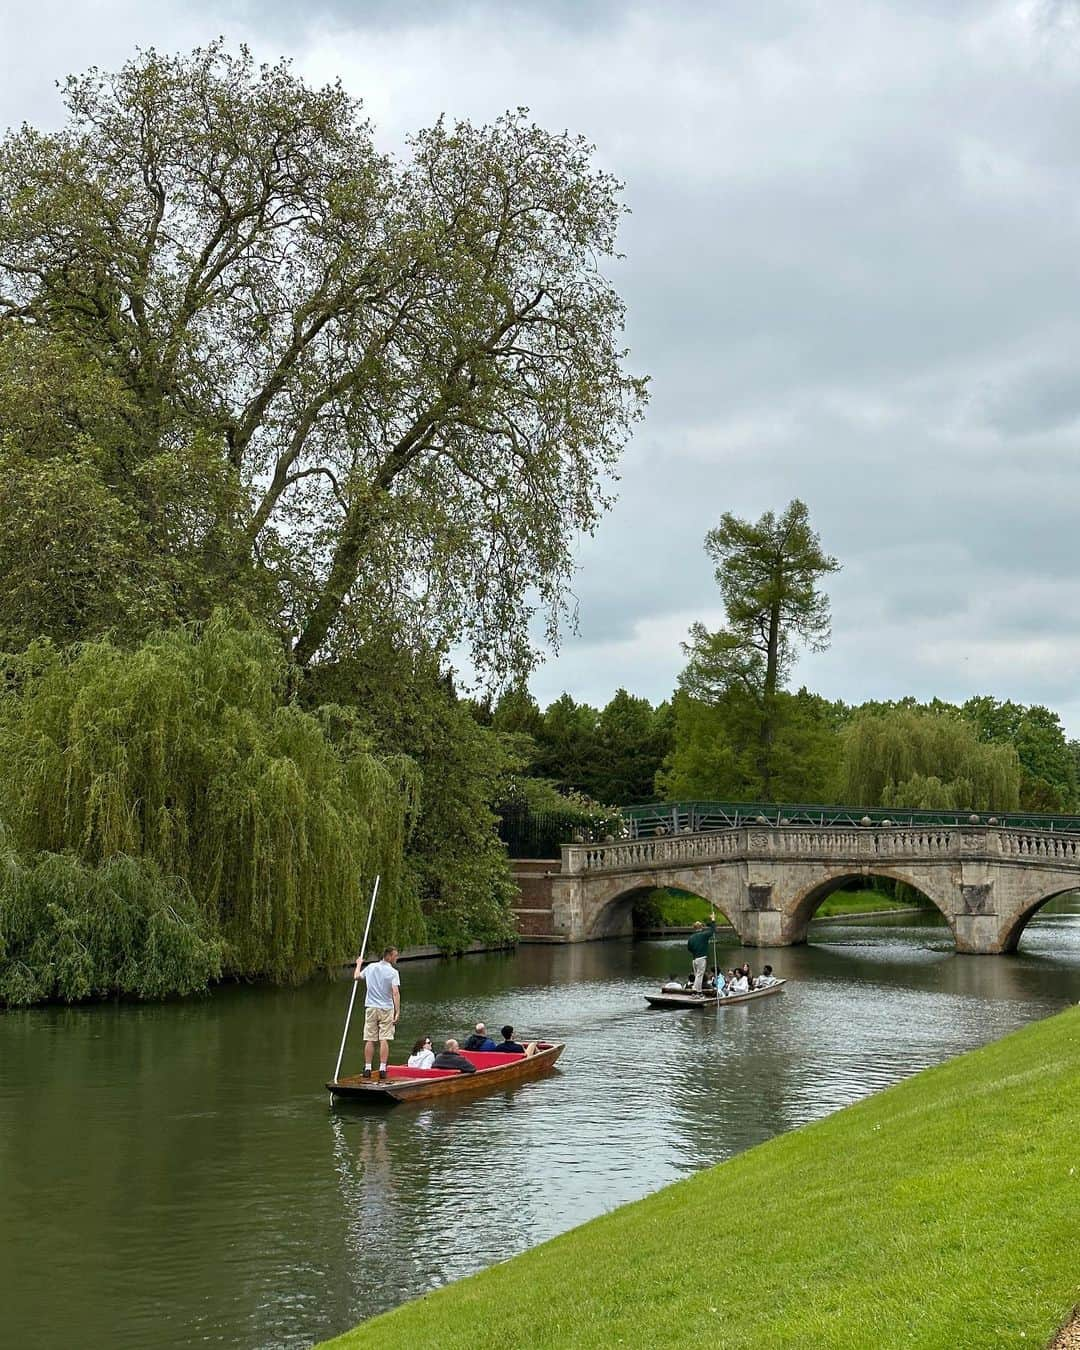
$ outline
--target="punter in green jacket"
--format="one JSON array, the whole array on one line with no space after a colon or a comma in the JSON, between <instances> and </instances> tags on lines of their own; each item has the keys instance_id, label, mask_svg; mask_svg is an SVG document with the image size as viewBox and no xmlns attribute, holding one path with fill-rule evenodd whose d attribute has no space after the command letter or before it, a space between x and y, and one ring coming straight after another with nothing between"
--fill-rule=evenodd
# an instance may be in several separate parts
<instances>
[{"instance_id":1,"label":"punter in green jacket","mask_svg":"<svg viewBox=\"0 0 1080 1350\"><path fill-rule=\"evenodd\" d=\"M694 931L688 940L687 947L692 959L693 990L701 993L703 979L706 968L708 949L716 934L716 914L711 912L708 926L697 920L694 925Z\"/></svg>"}]
</instances>

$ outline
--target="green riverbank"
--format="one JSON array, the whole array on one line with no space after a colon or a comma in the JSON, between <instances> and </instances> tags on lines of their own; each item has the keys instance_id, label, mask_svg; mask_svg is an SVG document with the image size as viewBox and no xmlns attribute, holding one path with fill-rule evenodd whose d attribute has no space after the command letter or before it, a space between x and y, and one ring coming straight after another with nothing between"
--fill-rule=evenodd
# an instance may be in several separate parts
<instances>
[{"instance_id":1,"label":"green riverbank","mask_svg":"<svg viewBox=\"0 0 1080 1350\"><path fill-rule=\"evenodd\" d=\"M429 1343L446 1350L456 1347L639 1347L700 1340L716 1347L918 1347L929 1350L1045 1345L1080 1297L1080 1009L1070 1009L763 1145L554 1239L514 1259L379 1317L328 1343L341 1350ZM514 1167L509 1159L472 1160L461 1172L462 1204L468 1204L470 1168L483 1165ZM512 1179L507 1177L507 1203L514 1203Z\"/></svg>"},{"instance_id":2,"label":"green riverbank","mask_svg":"<svg viewBox=\"0 0 1080 1350\"><path fill-rule=\"evenodd\" d=\"M710 912L710 904L699 897L664 889L653 892L641 910L640 923L642 927L661 929L678 929L691 926L697 920L707 920ZM895 900L879 891L868 890L834 892L819 906L814 917L819 918L907 910L914 903L909 899Z\"/></svg>"}]
</instances>

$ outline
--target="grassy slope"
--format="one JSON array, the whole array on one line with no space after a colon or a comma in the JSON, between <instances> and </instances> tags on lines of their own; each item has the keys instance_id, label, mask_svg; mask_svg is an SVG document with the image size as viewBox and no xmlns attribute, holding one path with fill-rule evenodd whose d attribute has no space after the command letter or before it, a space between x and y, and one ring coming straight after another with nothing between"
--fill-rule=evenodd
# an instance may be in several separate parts
<instances>
[{"instance_id":1,"label":"grassy slope","mask_svg":"<svg viewBox=\"0 0 1080 1350\"><path fill-rule=\"evenodd\" d=\"M826 917L832 915L863 913L911 908L911 903L907 901L896 901L878 891L835 892L827 897L815 913L815 918Z\"/></svg>"},{"instance_id":2,"label":"grassy slope","mask_svg":"<svg viewBox=\"0 0 1080 1350\"><path fill-rule=\"evenodd\" d=\"M715 1347L922 1347L929 1350L1043 1345L1080 1296L1080 1010L1071 1010L913 1078L821 1121L776 1139L563 1235L521 1256L364 1324L331 1344L337 1347L439 1346L439 1350L558 1346L637 1347L700 1342ZM462 1203L468 1203L467 1168L462 1181Z\"/></svg>"}]
</instances>

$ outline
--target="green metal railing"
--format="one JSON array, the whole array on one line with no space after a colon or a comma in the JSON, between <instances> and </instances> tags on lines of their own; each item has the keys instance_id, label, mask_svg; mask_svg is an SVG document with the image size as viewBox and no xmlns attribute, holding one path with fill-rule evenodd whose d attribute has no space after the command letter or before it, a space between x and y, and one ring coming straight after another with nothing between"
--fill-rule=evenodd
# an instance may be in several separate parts
<instances>
[{"instance_id":1,"label":"green metal railing","mask_svg":"<svg viewBox=\"0 0 1080 1350\"><path fill-rule=\"evenodd\" d=\"M660 831L667 834L716 830L756 824L780 825L849 826L892 824L897 826L991 824L1007 827L1073 833L1080 833L1080 817L1023 812L917 811L894 808L868 808L840 805L711 802L707 801L680 801L624 807L621 812L630 837L651 836Z\"/></svg>"}]
</instances>

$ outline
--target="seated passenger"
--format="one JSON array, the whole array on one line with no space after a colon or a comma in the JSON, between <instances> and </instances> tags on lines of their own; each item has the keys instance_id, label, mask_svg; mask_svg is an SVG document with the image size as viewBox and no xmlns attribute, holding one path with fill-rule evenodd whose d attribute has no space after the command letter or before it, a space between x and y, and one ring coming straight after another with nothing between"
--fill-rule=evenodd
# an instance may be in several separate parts
<instances>
[{"instance_id":1,"label":"seated passenger","mask_svg":"<svg viewBox=\"0 0 1080 1350\"><path fill-rule=\"evenodd\" d=\"M725 992L726 988L726 983L724 975L719 966L713 973L713 985L714 991L718 996L722 996Z\"/></svg>"},{"instance_id":2,"label":"seated passenger","mask_svg":"<svg viewBox=\"0 0 1080 1350\"><path fill-rule=\"evenodd\" d=\"M464 1073L476 1073L476 1067L459 1052L459 1045L455 1038L446 1039L444 1050L439 1052L434 1059L433 1067L441 1069L454 1069Z\"/></svg>"},{"instance_id":3,"label":"seated passenger","mask_svg":"<svg viewBox=\"0 0 1080 1350\"><path fill-rule=\"evenodd\" d=\"M426 1069L433 1067L435 1056L432 1046L432 1041L430 1037L422 1037L415 1042L407 1062L407 1067Z\"/></svg>"},{"instance_id":4,"label":"seated passenger","mask_svg":"<svg viewBox=\"0 0 1080 1350\"><path fill-rule=\"evenodd\" d=\"M751 970L748 963L744 962L740 968L738 974L746 978L748 986L752 987L753 983L753 978Z\"/></svg>"},{"instance_id":5,"label":"seated passenger","mask_svg":"<svg viewBox=\"0 0 1080 1350\"><path fill-rule=\"evenodd\" d=\"M513 1040L513 1026L506 1025L501 1028L502 1041L494 1046L495 1051L499 1053L506 1053L525 1054L525 1047Z\"/></svg>"},{"instance_id":6,"label":"seated passenger","mask_svg":"<svg viewBox=\"0 0 1080 1350\"><path fill-rule=\"evenodd\" d=\"M754 988L758 989L770 987L778 982L777 978L773 974L773 970L772 966L767 964L763 968L762 974L754 981Z\"/></svg>"},{"instance_id":7,"label":"seated passenger","mask_svg":"<svg viewBox=\"0 0 1080 1350\"><path fill-rule=\"evenodd\" d=\"M494 1051L495 1043L487 1034L484 1022L478 1022L473 1033L467 1039L463 1048L469 1051Z\"/></svg>"},{"instance_id":8,"label":"seated passenger","mask_svg":"<svg viewBox=\"0 0 1080 1350\"><path fill-rule=\"evenodd\" d=\"M733 981L728 985L728 993L732 995L744 994L749 992L749 982L746 975L740 971L735 973Z\"/></svg>"}]
</instances>

